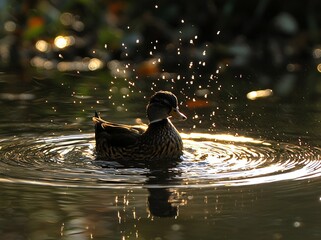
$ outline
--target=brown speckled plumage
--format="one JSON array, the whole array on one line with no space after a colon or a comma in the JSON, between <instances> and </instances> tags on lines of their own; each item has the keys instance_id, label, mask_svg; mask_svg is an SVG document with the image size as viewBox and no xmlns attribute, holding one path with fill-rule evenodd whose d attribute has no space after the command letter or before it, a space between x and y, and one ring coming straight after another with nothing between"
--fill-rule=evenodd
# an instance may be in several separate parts
<instances>
[{"instance_id":1,"label":"brown speckled plumage","mask_svg":"<svg viewBox=\"0 0 321 240\"><path fill-rule=\"evenodd\" d=\"M183 114L179 112L177 105L177 99L175 95L169 92L161 91L153 95L147 107L147 113L148 117L151 122L147 127L137 127L107 122L103 120L96 114L93 119L95 127L96 151L101 158L108 160L130 160L143 161L159 159L178 158L182 155L183 145L182 140L178 132L169 119L172 116L184 121L186 118Z\"/></svg>"}]
</instances>

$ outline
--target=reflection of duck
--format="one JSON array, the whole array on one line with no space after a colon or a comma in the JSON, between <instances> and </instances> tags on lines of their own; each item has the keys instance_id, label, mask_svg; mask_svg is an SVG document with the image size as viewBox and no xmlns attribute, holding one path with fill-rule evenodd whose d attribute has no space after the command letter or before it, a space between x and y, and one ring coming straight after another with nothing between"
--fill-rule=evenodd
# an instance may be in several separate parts
<instances>
[{"instance_id":1,"label":"reflection of duck","mask_svg":"<svg viewBox=\"0 0 321 240\"><path fill-rule=\"evenodd\" d=\"M174 193L170 190L167 188L148 188L149 194L148 199L149 209L150 213L154 216L161 217L173 217L177 216L178 208L178 206L175 206L170 199L174 197Z\"/></svg>"},{"instance_id":2,"label":"reflection of duck","mask_svg":"<svg viewBox=\"0 0 321 240\"><path fill-rule=\"evenodd\" d=\"M170 92L164 91L159 91L152 96L147 107L147 115L150 122L147 128L112 123L105 121L99 117L97 112L93 118L95 125L96 150L98 155L109 160L127 160L131 159L136 160L143 160L169 158L178 158L182 153L183 146L181 137L178 132L169 119L171 116L180 120L185 120L186 116L178 111L178 102L176 96Z\"/></svg>"},{"instance_id":3,"label":"reflection of duck","mask_svg":"<svg viewBox=\"0 0 321 240\"><path fill-rule=\"evenodd\" d=\"M181 171L178 166L179 162L177 161L173 161L169 162L162 162L162 164L158 164L155 162L148 166L149 171L146 176L147 176L147 180L145 186L149 193L148 200L148 205L150 214L154 216L161 217L175 217L178 213L178 209L182 202L182 200L179 195L180 192L169 186L172 185L180 184L180 179Z\"/></svg>"}]
</instances>

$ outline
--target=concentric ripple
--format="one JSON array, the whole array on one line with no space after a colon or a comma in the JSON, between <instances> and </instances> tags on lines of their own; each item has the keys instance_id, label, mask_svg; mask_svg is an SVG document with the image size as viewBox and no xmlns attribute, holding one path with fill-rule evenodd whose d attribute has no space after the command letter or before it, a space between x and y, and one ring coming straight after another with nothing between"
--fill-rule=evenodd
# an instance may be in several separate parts
<instances>
[{"instance_id":1,"label":"concentric ripple","mask_svg":"<svg viewBox=\"0 0 321 240\"><path fill-rule=\"evenodd\" d=\"M195 177L195 183L221 185L248 185L288 180L299 180L309 178L315 178L321 176L321 149L317 147L306 146L302 146L286 143L266 142L245 137L237 137L226 135L192 134L186 136L185 145L195 157L193 160L183 163L181 167L183 171L185 170L190 179Z\"/></svg>"},{"instance_id":2,"label":"concentric ripple","mask_svg":"<svg viewBox=\"0 0 321 240\"><path fill-rule=\"evenodd\" d=\"M166 166L159 164L155 166L148 166L141 163L134 164L100 161L95 160L94 139L92 134L85 134L40 138L33 136L9 138L1 140L0 155L0 182L14 182L75 187L130 187L167 186L183 187L252 185L280 181L310 179L321 176L321 148L312 146L259 140L248 137L225 135L216 135L196 133L183 135L185 149L182 161Z\"/></svg>"}]
</instances>

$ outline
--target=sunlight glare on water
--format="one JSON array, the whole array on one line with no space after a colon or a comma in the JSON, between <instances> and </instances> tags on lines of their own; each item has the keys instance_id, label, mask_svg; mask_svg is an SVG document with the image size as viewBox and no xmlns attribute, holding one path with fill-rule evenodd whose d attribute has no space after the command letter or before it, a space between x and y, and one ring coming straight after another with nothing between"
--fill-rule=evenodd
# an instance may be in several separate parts
<instances>
[{"instance_id":1,"label":"sunlight glare on water","mask_svg":"<svg viewBox=\"0 0 321 240\"><path fill-rule=\"evenodd\" d=\"M321 173L320 155L321 149L314 147L293 145L288 143L276 143L244 136L236 136L224 134L190 133L192 134L182 134L185 149L182 161L171 165L166 171L171 180L162 184L179 187L231 186L261 184L263 183L319 177ZM142 163L126 163L95 160L94 141L92 134L81 134L54 137L26 139L22 138L6 139L2 141L1 168L1 182L20 182L45 185L95 187L101 188L108 187L122 187L129 186L139 188L150 185L148 177L156 168Z\"/></svg>"},{"instance_id":2,"label":"sunlight glare on water","mask_svg":"<svg viewBox=\"0 0 321 240\"><path fill-rule=\"evenodd\" d=\"M193 172L199 172L197 179L205 179L216 185L248 185L287 180L296 180L320 176L320 148L300 147L295 145L260 141L247 137L227 135L191 134L188 139L192 140L197 139L202 139L202 142L186 141L187 145L193 146L194 150L193 154L202 160L202 168L199 164L195 164L191 168ZM207 141L212 140L212 142L206 142Z\"/></svg>"}]
</instances>

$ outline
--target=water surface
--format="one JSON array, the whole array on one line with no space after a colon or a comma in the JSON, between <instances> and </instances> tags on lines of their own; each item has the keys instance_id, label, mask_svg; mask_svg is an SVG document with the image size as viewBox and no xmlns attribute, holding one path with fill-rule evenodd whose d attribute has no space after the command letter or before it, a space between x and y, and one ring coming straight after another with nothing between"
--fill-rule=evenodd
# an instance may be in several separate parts
<instances>
[{"instance_id":1,"label":"water surface","mask_svg":"<svg viewBox=\"0 0 321 240\"><path fill-rule=\"evenodd\" d=\"M271 102L221 102L213 100L208 106L200 108L187 108L183 103L180 109L190 117L185 123L174 123L182 133L184 144L184 155L180 161L173 163L158 163L154 164L111 162L96 160L93 130L91 119L94 110L100 111L102 115L110 120L131 123L145 118L144 110L150 90L134 91L127 98L122 85L112 89L98 78L75 78L68 75L61 78L35 78L17 88L14 78L7 76L1 83L0 127L0 184L1 198L0 235L5 239L295 239L321 239L319 210L321 205L321 163L320 132L321 108L316 104L282 104Z\"/></svg>"}]
</instances>

